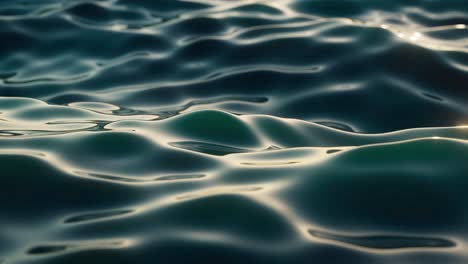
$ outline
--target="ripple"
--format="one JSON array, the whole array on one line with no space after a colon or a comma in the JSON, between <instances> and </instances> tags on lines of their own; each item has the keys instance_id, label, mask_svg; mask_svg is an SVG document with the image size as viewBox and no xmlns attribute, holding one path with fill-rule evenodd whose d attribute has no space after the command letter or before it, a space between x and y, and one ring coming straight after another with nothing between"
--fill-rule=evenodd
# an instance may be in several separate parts
<instances>
[{"instance_id":1,"label":"ripple","mask_svg":"<svg viewBox=\"0 0 468 264\"><path fill-rule=\"evenodd\" d=\"M240 153L249 152L249 150L238 148L213 144L206 143L200 142L173 142L169 145L176 147L208 154L222 156L234 153Z\"/></svg>"},{"instance_id":2,"label":"ripple","mask_svg":"<svg viewBox=\"0 0 468 264\"><path fill-rule=\"evenodd\" d=\"M55 246L40 246L32 248L27 252L30 254L34 254L32 255L39 254L46 254L59 252L67 250L70 247L57 245Z\"/></svg>"},{"instance_id":3,"label":"ripple","mask_svg":"<svg viewBox=\"0 0 468 264\"><path fill-rule=\"evenodd\" d=\"M168 181L189 180L193 180L200 179L206 176L203 174L194 174L182 175L184 174L167 175L156 177L135 178L131 177L127 177L112 175L108 175L95 173L77 172L76 173L81 176L88 177L98 179L109 180L114 182L123 183L140 183L144 184L155 183L159 181Z\"/></svg>"},{"instance_id":4,"label":"ripple","mask_svg":"<svg viewBox=\"0 0 468 264\"><path fill-rule=\"evenodd\" d=\"M400 249L423 248L445 248L456 247L455 243L449 240L438 238L411 237L403 236L372 235L370 236L347 236L334 234L313 230L309 230L309 232L313 237L348 244L354 246L371 249L393 250Z\"/></svg>"},{"instance_id":5,"label":"ripple","mask_svg":"<svg viewBox=\"0 0 468 264\"><path fill-rule=\"evenodd\" d=\"M112 218L121 216L133 213L135 211L133 210L114 210L116 211L100 212L99 212L84 214L67 218L64 222L67 223L71 223L84 222L97 220L104 219Z\"/></svg>"},{"instance_id":6,"label":"ripple","mask_svg":"<svg viewBox=\"0 0 468 264\"><path fill-rule=\"evenodd\" d=\"M33 255L51 254L64 253L68 251L80 251L94 249L116 249L124 246L129 243L125 241L101 241L98 243L94 242L88 243L79 244L59 245L49 245L37 246L29 249L27 253Z\"/></svg>"}]
</instances>

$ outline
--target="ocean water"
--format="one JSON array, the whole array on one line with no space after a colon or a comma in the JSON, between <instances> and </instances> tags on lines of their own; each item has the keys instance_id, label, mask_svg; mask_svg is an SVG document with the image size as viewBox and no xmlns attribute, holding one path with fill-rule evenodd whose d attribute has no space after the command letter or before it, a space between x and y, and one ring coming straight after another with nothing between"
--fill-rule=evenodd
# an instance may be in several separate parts
<instances>
[{"instance_id":1,"label":"ocean water","mask_svg":"<svg viewBox=\"0 0 468 264\"><path fill-rule=\"evenodd\" d=\"M1 0L0 5L0 263L317 263L321 264L468 263L468 125L468 79L468 2L464 0L428 1L314 0L109 0L95 1L61 0Z\"/></svg>"}]
</instances>

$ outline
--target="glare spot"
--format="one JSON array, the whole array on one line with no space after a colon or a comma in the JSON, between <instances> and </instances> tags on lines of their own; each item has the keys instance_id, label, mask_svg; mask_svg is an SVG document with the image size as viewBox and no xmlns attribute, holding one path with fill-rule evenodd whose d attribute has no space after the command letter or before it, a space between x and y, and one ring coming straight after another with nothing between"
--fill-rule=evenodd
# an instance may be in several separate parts
<instances>
[{"instance_id":1,"label":"glare spot","mask_svg":"<svg viewBox=\"0 0 468 264\"><path fill-rule=\"evenodd\" d=\"M127 28L126 25L120 24L115 24L111 26L111 30L115 31L119 31L124 30Z\"/></svg>"},{"instance_id":2,"label":"glare spot","mask_svg":"<svg viewBox=\"0 0 468 264\"><path fill-rule=\"evenodd\" d=\"M152 29L150 28L141 28L140 27L139 32L146 34L150 34L154 33Z\"/></svg>"},{"instance_id":3,"label":"glare spot","mask_svg":"<svg viewBox=\"0 0 468 264\"><path fill-rule=\"evenodd\" d=\"M414 41L417 40L422 36L420 32L416 32L414 33L410 36L410 40Z\"/></svg>"},{"instance_id":4,"label":"glare spot","mask_svg":"<svg viewBox=\"0 0 468 264\"><path fill-rule=\"evenodd\" d=\"M460 29L465 29L467 26L464 24L457 24L456 26L455 24L455 28Z\"/></svg>"}]
</instances>

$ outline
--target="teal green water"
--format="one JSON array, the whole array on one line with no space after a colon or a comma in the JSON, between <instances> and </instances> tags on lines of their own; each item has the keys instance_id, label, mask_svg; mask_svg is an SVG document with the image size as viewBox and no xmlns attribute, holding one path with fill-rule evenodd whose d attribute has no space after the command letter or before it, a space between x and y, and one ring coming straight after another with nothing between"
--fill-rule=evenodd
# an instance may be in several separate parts
<instances>
[{"instance_id":1,"label":"teal green water","mask_svg":"<svg viewBox=\"0 0 468 264\"><path fill-rule=\"evenodd\" d=\"M327 264L356 263L466 263L468 259L468 92L468 4L464 1L361 1L287 0L283 1L173 0L33 1L7 0L0 3L0 263L314 263Z\"/></svg>"}]
</instances>

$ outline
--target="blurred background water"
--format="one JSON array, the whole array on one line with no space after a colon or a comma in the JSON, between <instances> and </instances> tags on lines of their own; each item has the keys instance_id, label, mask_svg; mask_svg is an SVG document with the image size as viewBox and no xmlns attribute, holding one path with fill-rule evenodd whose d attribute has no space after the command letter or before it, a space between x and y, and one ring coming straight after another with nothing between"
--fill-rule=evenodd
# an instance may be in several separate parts
<instances>
[{"instance_id":1,"label":"blurred background water","mask_svg":"<svg viewBox=\"0 0 468 264\"><path fill-rule=\"evenodd\" d=\"M100 1L30 0L2 0L0 6L0 263L410 263L468 263L468 125L468 62L468 2L464 0L437 1L281 0L104 0Z\"/></svg>"}]
</instances>

